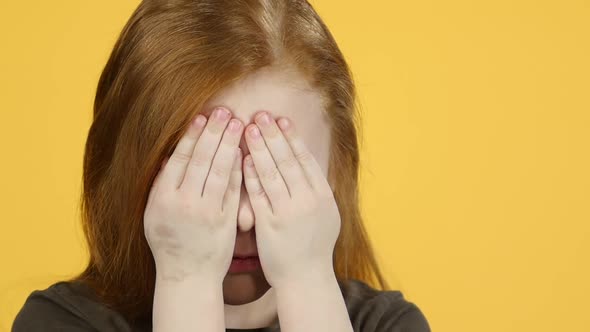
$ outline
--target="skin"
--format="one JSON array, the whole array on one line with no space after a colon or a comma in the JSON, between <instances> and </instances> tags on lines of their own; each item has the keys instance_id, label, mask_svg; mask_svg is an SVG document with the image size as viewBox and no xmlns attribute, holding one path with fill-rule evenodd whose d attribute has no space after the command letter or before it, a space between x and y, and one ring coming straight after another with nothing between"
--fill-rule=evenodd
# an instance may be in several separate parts
<instances>
[{"instance_id":1,"label":"skin","mask_svg":"<svg viewBox=\"0 0 590 332\"><path fill-rule=\"evenodd\" d=\"M226 328L252 328L268 326L280 318L283 331L353 331L332 267L332 253L340 228L340 218L328 178L328 162L330 141L329 124L323 110L322 99L296 71L266 68L239 81L223 90L208 102L199 118L202 122L194 122L179 143L170 159L165 161L154 183L144 218L147 239L156 261L157 273L154 303L154 331L176 331L187 330L220 331ZM263 268L253 273L227 273L234 249L238 252L257 252ZM217 118L219 105L230 112L224 119ZM239 125L231 131L230 119ZM260 133L252 136L253 129Z\"/></svg>"}]
</instances>

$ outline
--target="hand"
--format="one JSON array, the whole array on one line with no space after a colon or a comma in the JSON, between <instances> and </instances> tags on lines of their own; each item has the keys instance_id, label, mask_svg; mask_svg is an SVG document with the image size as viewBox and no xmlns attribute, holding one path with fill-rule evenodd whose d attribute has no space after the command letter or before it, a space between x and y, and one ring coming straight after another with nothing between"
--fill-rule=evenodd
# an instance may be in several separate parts
<instances>
[{"instance_id":1,"label":"hand","mask_svg":"<svg viewBox=\"0 0 590 332\"><path fill-rule=\"evenodd\" d=\"M251 154L245 157L244 176L246 187L255 215L255 225L258 253L264 274L270 285L276 288L293 281L327 274L334 275L332 258L334 247L340 231L340 215L331 189L327 180L322 173L322 169L297 133L291 121L286 118L279 119L280 126L265 112L260 112L255 118L256 124L246 127L246 140ZM256 130L263 135L256 137Z\"/></svg>"},{"instance_id":2,"label":"hand","mask_svg":"<svg viewBox=\"0 0 590 332\"><path fill-rule=\"evenodd\" d=\"M228 110L216 109L207 124L207 118L200 115L193 121L179 142L170 158L163 161L162 168L157 175L152 186L144 214L144 229L146 238L155 259L157 274L167 279L181 280L188 276L200 276L222 282L231 264L235 242L237 226L237 215L242 178L241 165L241 151L238 146L243 130L243 124L237 119L230 120L231 114Z\"/></svg>"}]
</instances>

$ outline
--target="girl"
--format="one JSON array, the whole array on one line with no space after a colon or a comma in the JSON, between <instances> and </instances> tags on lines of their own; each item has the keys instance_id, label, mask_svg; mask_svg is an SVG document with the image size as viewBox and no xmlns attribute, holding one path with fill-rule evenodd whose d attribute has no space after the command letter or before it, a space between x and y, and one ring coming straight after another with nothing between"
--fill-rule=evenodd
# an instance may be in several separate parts
<instances>
[{"instance_id":1,"label":"girl","mask_svg":"<svg viewBox=\"0 0 590 332\"><path fill-rule=\"evenodd\" d=\"M226 330L293 331L430 331L428 323L418 307L388 287L378 267L360 216L358 194L359 159L356 96L351 73L332 35L309 3L299 0L148 0L141 2L120 35L97 85L93 120L86 143L82 199L82 220L91 258L82 274L31 293L13 324L13 331L219 331Z\"/></svg>"}]
</instances>

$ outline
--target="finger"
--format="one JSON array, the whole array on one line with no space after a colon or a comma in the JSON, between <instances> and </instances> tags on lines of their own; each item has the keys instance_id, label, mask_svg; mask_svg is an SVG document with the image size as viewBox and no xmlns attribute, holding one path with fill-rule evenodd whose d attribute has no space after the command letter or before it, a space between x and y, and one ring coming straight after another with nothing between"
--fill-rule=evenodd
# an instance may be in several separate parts
<instances>
[{"instance_id":1,"label":"finger","mask_svg":"<svg viewBox=\"0 0 590 332\"><path fill-rule=\"evenodd\" d=\"M295 157L288 142L281 131L274 119L273 120L268 112L260 112L254 119L259 127L269 151L286 184L291 197L298 193L303 194L308 192L302 189L311 188L301 166Z\"/></svg>"},{"instance_id":2,"label":"finger","mask_svg":"<svg viewBox=\"0 0 590 332\"><path fill-rule=\"evenodd\" d=\"M152 182L152 184L149 195L148 196L148 200L145 207L150 206L150 205L153 200L161 181L163 170L169 158L167 155L163 160L157 174Z\"/></svg>"},{"instance_id":3,"label":"finger","mask_svg":"<svg viewBox=\"0 0 590 332\"><path fill-rule=\"evenodd\" d=\"M269 198L271 205L276 209L280 203L285 201L290 198L288 190L280 172L277 167L266 145L257 125L253 124L248 127L248 132L246 140L249 150L254 162L255 169L261 184Z\"/></svg>"},{"instance_id":4,"label":"finger","mask_svg":"<svg viewBox=\"0 0 590 332\"><path fill-rule=\"evenodd\" d=\"M236 155L236 150L240 141L243 125L238 119L232 119L225 130L220 144L216 152L208 175L203 190L203 197L210 197L215 202L219 204L218 208L221 210L223 205L223 198L226 192Z\"/></svg>"},{"instance_id":5,"label":"finger","mask_svg":"<svg viewBox=\"0 0 590 332\"><path fill-rule=\"evenodd\" d=\"M186 169L193 152L196 143L202 133L207 122L207 118L200 114L190 123L189 127L176 146L163 171L162 178L164 185L176 190L181 184L185 175Z\"/></svg>"},{"instance_id":6,"label":"finger","mask_svg":"<svg viewBox=\"0 0 590 332\"><path fill-rule=\"evenodd\" d=\"M202 196L204 185L212 163L213 158L216 152L226 126L232 114L227 109L220 107L214 111L195 146L186 170L186 173L181 185L181 190L193 190L198 192L199 197Z\"/></svg>"},{"instance_id":7,"label":"finger","mask_svg":"<svg viewBox=\"0 0 590 332\"><path fill-rule=\"evenodd\" d=\"M312 188L317 191L327 190L331 190L321 167L313 155L308 149L302 138L298 134L292 122L286 118L282 118L278 120L278 125L289 144L295 156L302 168Z\"/></svg>"},{"instance_id":8,"label":"finger","mask_svg":"<svg viewBox=\"0 0 590 332\"><path fill-rule=\"evenodd\" d=\"M237 216L240 195L241 191L242 175L242 151L238 146L234 160L228 185L224 197L222 205L222 212L228 209L231 211L235 211Z\"/></svg>"},{"instance_id":9,"label":"finger","mask_svg":"<svg viewBox=\"0 0 590 332\"><path fill-rule=\"evenodd\" d=\"M260 181L254 165L252 155L249 155L244 158L244 170L243 175L246 189L255 214L257 216L264 216L273 213L272 207L268 197Z\"/></svg>"}]
</instances>

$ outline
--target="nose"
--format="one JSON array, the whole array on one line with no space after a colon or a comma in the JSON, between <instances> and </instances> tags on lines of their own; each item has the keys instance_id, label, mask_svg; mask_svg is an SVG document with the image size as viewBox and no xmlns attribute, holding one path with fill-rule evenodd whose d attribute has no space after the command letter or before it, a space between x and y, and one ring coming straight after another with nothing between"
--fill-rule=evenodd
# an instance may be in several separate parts
<instances>
[{"instance_id":1,"label":"nose","mask_svg":"<svg viewBox=\"0 0 590 332\"><path fill-rule=\"evenodd\" d=\"M247 232L251 230L254 226L254 212L251 205L248 194L245 187L244 182L242 182L240 197L239 205L238 209L237 220L238 232Z\"/></svg>"}]
</instances>

